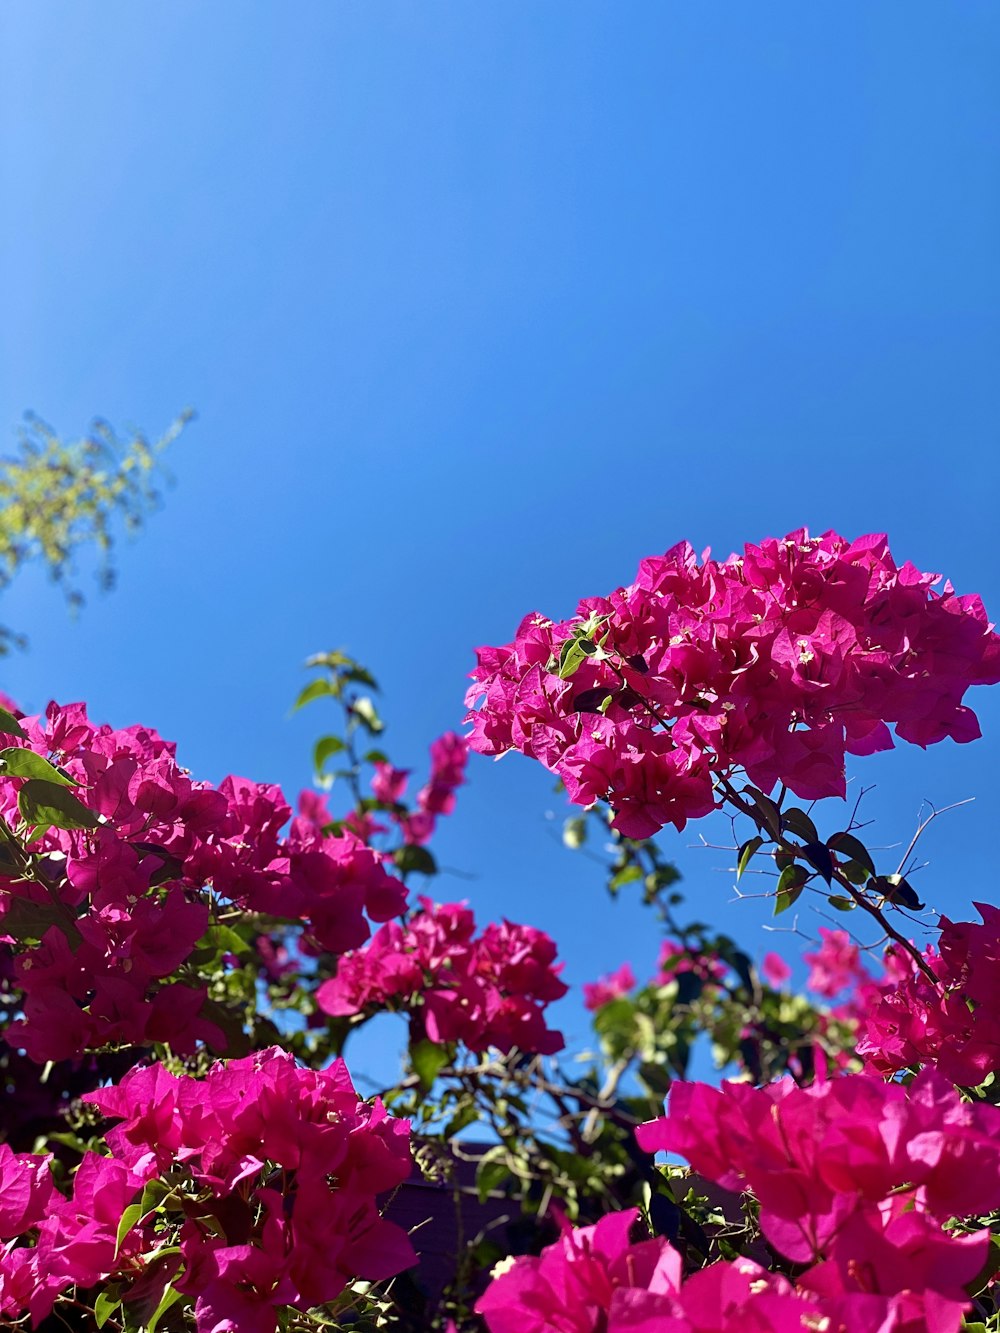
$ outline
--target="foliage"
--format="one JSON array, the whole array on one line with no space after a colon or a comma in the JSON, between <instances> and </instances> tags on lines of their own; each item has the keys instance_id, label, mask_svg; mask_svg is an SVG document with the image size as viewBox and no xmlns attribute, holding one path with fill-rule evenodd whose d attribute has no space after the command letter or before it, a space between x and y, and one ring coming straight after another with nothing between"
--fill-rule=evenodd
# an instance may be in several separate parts
<instances>
[{"instance_id":1,"label":"foliage","mask_svg":"<svg viewBox=\"0 0 1000 1333\"><path fill-rule=\"evenodd\" d=\"M983 904L979 922L940 921L937 947L921 951L908 937L920 907L908 858L891 868L864 843L857 810L821 818L842 790L844 754L883 746L889 731L922 744L976 733L964 689L1000 675L1000 644L976 599L934 592L932 577L893 562L884 540L800 534L701 566L684 547L644 563L634 586L583 603L571 622L528 616L511 646L481 649L473 687L473 746L494 753L515 747L552 768L580 809L565 824L567 848L603 847L611 896L637 892L663 935L655 973L639 982L628 962L584 988L594 1027L593 1050L569 1055L548 1011L566 990L554 940L528 924L478 922L467 904L434 901L436 823L455 812L469 747L454 731L433 741L423 782L388 758L375 678L341 650L317 655L296 705L334 713L313 751L315 784L291 807L277 787L229 776L215 786L195 779L155 730L95 725L81 705L52 705L38 718L0 709L0 911L5 1099L0 1119L0 1317L38 1327L270 1332L327 1328L582 1333L1000 1328L992 1284L1000 1256L999 911ZM730 937L684 917L680 875L654 840L659 829L719 807L731 815L733 881L759 872L779 915L799 903L842 914L806 951L809 995L792 993L783 958L754 959ZM407 1031L407 1054L397 1083L365 1103L347 1073L355 1032L389 1012ZM689 1078L705 1043L729 1079L719 1088Z\"/></svg>"},{"instance_id":2,"label":"foliage","mask_svg":"<svg viewBox=\"0 0 1000 1333\"><path fill-rule=\"evenodd\" d=\"M137 430L124 440L105 421L95 421L86 437L65 442L40 418L29 414L19 430L15 453L0 462L0 592L7 587L25 564L39 560L63 588L72 607L83 602L75 559L81 548L96 548L100 559L98 573L101 586L110 587L114 577L112 553L116 523L120 520L126 532L136 531L146 513L158 503L157 478L161 471L160 455L178 436L193 414L185 411L159 440L151 443ZM10 631L0 628L0 655L24 640Z\"/></svg>"}]
</instances>

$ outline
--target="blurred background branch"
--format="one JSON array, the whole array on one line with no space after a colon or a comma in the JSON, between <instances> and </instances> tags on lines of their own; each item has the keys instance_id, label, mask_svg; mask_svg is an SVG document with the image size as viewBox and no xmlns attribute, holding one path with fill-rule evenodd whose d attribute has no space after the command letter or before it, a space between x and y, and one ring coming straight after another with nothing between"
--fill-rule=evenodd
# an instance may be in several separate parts
<instances>
[{"instance_id":1,"label":"blurred background branch","mask_svg":"<svg viewBox=\"0 0 1000 1333\"><path fill-rule=\"evenodd\" d=\"M19 429L14 454L0 461L0 593L4 592L26 563L42 562L53 580L62 586L73 609L84 602L78 556L82 548L97 550L97 582L105 590L114 583L113 549L117 530L134 533L160 502L162 485L169 479L160 459L165 449L176 440L195 414L189 409L181 413L161 436L152 442L138 429L120 436L109 423L96 418L85 436L67 442L39 417L28 413ZM0 625L0 656L14 648L26 646L24 635Z\"/></svg>"}]
</instances>

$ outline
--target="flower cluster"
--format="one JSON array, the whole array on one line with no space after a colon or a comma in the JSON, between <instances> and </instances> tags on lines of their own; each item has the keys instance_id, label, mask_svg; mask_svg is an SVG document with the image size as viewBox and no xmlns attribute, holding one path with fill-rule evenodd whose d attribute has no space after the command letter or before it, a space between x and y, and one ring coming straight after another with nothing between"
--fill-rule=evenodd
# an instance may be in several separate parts
<instances>
[{"instance_id":1,"label":"flower cluster","mask_svg":"<svg viewBox=\"0 0 1000 1333\"><path fill-rule=\"evenodd\" d=\"M839 1313L832 1327L862 1328L877 1310L884 1322L901 1300L912 1318L920 1311L929 1329L957 1329L965 1301L964 1285L977 1275L987 1259L989 1232L959 1236L941 1229L948 1219L984 1214L1000 1206L1000 1110L966 1104L940 1074L925 1069L908 1089L865 1075L842 1076L801 1089L788 1080L762 1088L727 1082L721 1090L698 1084L675 1084L670 1094L667 1116L636 1131L640 1146L650 1153L662 1149L683 1154L695 1171L727 1190L751 1190L760 1204L760 1225L766 1239L786 1260L808 1266L796 1281L799 1288L835 1303L841 1312L861 1296L870 1306L870 1315L852 1320ZM872 1320L871 1327L905 1326Z\"/></svg>"},{"instance_id":2,"label":"flower cluster","mask_svg":"<svg viewBox=\"0 0 1000 1333\"><path fill-rule=\"evenodd\" d=\"M367 918L386 922L405 908L406 888L384 868L381 856L350 831L328 836L309 819L296 819L286 838L280 833L291 813L278 787L229 776L216 788L195 780L176 762L175 747L144 727L117 730L91 723L82 704L50 705L43 717L23 720L0 759L0 818L8 829L27 830L26 850L0 864L10 889L0 897L0 933L18 951L13 976L23 995L23 1018L8 1029L8 1040L39 1062L69 1058L89 1049L163 1042L182 1054L205 1040L224 1050L224 1038L205 1007L206 989L196 976L171 982L211 924L209 883L215 896L244 909L304 924L320 947L336 953L359 946L371 934Z\"/></svg>"},{"instance_id":3,"label":"flower cluster","mask_svg":"<svg viewBox=\"0 0 1000 1333\"><path fill-rule=\"evenodd\" d=\"M595 1226L565 1229L559 1240L536 1257L522 1257L501 1268L477 1305L491 1333L745 1333L800 1333L809 1329L827 1333L886 1333L890 1330L955 1333L965 1300L960 1283L975 1274L981 1243L951 1242L952 1270L938 1280L956 1295L941 1300L931 1291L907 1291L890 1295L866 1290L836 1290L823 1283L792 1282L746 1258L712 1264L683 1280L681 1257L665 1238L636 1239L638 1213L635 1209L605 1216Z\"/></svg>"},{"instance_id":4,"label":"flower cluster","mask_svg":"<svg viewBox=\"0 0 1000 1333\"><path fill-rule=\"evenodd\" d=\"M57 1297L74 1286L88 1288L117 1270L140 1272L147 1236L142 1228L135 1228L118 1243L118 1229L125 1211L142 1187L142 1181L121 1161L88 1151L75 1172L69 1198L54 1190L47 1158L29 1154L19 1155L20 1186L30 1177L33 1187L30 1208L18 1225L8 1222L1 1237L7 1242L0 1257L0 1312L13 1318L27 1309L36 1327L51 1311ZM8 1179L4 1179L4 1204L9 1200ZM33 1235L35 1245L16 1243ZM37 1205L44 1200L40 1213Z\"/></svg>"},{"instance_id":5,"label":"flower cluster","mask_svg":"<svg viewBox=\"0 0 1000 1333\"><path fill-rule=\"evenodd\" d=\"M626 995L636 986L636 978L630 964L626 961L614 972L601 977L596 982L584 983L582 988L585 1008L594 1011L613 1001Z\"/></svg>"},{"instance_id":6,"label":"flower cluster","mask_svg":"<svg viewBox=\"0 0 1000 1333\"><path fill-rule=\"evenodd\" d=\"M774 989L780 989L792 974L792 970L784 958L775 952L771 951L764 956L760 966L760 972L766 982Z\"/></svg>"},{"instance_id":7,"label":"flower cluster","mask_svg":"<svg viewBox=\"0 0 1000 1333\"><path fill-rule=\"evenodd\" d=\"M492 1046L506 1052L515 1047L524 1052L551 1054L564 1046L562 1034L547 1027L543 1007L567 992L555 964L556 948L551 938L541 930L505 921L489 925L477 936L473 913L462 904L435 904L421 897L420 908L405 925L394 922L380 928L365 948L339 958L336 975L318 988L317 1003L330 1016L354 1015L378 1006L407 1011L417 1018L432 1042L463 1042L471 1051L482 1051Z\"/></svg>"},{"instance_id":8,"label":"flower cluster","mask_svg":"<svg viewBox=\"0 0 1000 1333\"><path fill-rule=\"evenodd\" d=\"M939 576L894 563L884 535L849 542L832 531L814 539L801 529L782 540L770 539L722 562L698 559L686 543L642 562L633 585L580 603L576 619L555 623L536 613L523 619L512 644L481 648L469 695L472 748L495 756L516 748L560 775L572 802L583 805L606 799L615 811L614 826L626 836L645 839L669 822L679 827L713 808L713 776L742 769L761 790L770 792L779 781L805 800L845 793L845 753L864 755L893 746L889 723L899 738L923 746L948 737L967 742L980 734L975 714L961 702L969 685L1000 681L1000 636L994 633L979 598L933 588Z\"/></svg>"},{"instance_id":9,"label":"flower cluster","mask_svg":"<svg viewBox=\"0 0 1000 1333\"><path fill-rule=\"evenodd\" d=\"M711 985L724 979L728 969L724 960L685 947L676 941L665 939L660 946L657 970L649 984L660 987L668 985L680 975L691 974L704 984ZM616 971L583 986L584 1005L589 1010L596 1010L615 999L627 995L636 985L636 979L630 964L626 962Z\"/></svg>"},{"instance_id":10,"label":"flower cluster","mask_svg":"<svg viewBox=\"0 0 1000 1333\"><path fill-rule=\"evenodd\" d=\"M942 916L938 950L928 949L923 956L940 983L936 985L900 951L892 951L886 978L879 984L866 986L857 1049L869 1068L883 1075L929 1062L957 1085L977 1087L991 1071L1000 1070L1000 908L986 904L975 904L983 922L953 922Z\"/></svg>"},{"instance_id":11,"label":"flower cluster","mask_svg":"<svg viewBox=\"0 0 1000 1333\"><path fill-rule=\"evenodd\" d=\"M724 979L728 970L725 962L721 959L686 947L669 939L662 941L658 957L658 970L653 979L653 985L667 985L676 977L689 972L707 984L718 983Z\"/></svg>"},{"instance_id":12,"label":"flower cluster","mask_svg":"<svg viewBox=\"0 0 1000 1333\"><path fill-rule=\"evenodd\" d=\"M113 1277L122 1284L125 1303L169 1282L193 1303L198 1331L238 1327L251 1333L274 1333L278 1306L305 1309L334 1300L355 1277L381 1281L416 1261L405 1232L380 1217L375 1197L401 1183L410 1173L408 1123L390 1118L380 1103L360 1103L342 1061L321 1073L300 1068L291 1056L272 1048L212 1069L204 1080L171 1075L161 1064L135 1069L118 1084L86 1096L108 1117L121 1121L105 1135L111 1157L88 1152L75 1174L69 1199L54 1191L47 1159L0 1151L0 1236L7 1241L33 1232L36 1244L9 1246L0 1258L0 1311L12 1316L27 1308L36 1324L47 1315L62 1292ZM132 1226L119 1233L123 1215L142 1196Z\"/></svg>"},{"instance_id":13,"label":"flower cluster","mask_svg":"<svg viewBox=\"0 0 1000 1333\"><path fill-rule=\"evenodd\" d=\"M829 999L833 999L849 987L867 984L872 979L860 962L860 947L852 942L847 931L819 927L821 943L817 950L803 954L804 961L811 965L806 985L815 993Z\"/></svg>"},{"instance_id":14,"label":"flower cluster","mask_svg":"<svg viewBox=\"0 0 1000 1333\"><path fill-rule=\"evenodd\" d=\"M424 845L433 833L438 816L450 814L455 809L455 790L464 783L469 746L466 740L453 732L447 732L431 744L431 770L427 781L417 794L417 808L411 811L402 805L411 770L394 768L388 761L375 761L371 787L374 798L387 807L397 824L406 844Z\"/></svg>"}]
</instances>

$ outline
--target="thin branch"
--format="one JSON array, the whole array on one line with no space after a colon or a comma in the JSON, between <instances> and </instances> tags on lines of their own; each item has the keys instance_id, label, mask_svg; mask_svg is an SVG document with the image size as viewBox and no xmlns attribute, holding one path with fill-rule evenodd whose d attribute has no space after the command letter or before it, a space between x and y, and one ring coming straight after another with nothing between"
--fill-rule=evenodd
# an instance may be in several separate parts
<instances>
[{"instance_id":1,"label":"thin branch","mask_svg":"<svg viewBox=\"0 0 1000 1333\"><path fill-rule=\"evenodd\" d=\"M938 810L931 803L925 799L925 804L930 807L931 812L929 816L920 823L900 861L896 873L902 875L908 859L915 849L922 835L934 820L940 816L973 802L976 798L970 797L951 804Z\"/></svg>"},{"instance_id":2,"label":"thin branch","mask_svg":"<svg viewBox=\"0 0 1000 1333\"><path fill-rule=\"evenodd\" d=\"M878 922L885 935L906 951L936 989L941 983L919 950L888 922L883 911L852 883L836 866L833 871L833 877L846 894ZM725 800L753 821L758 828L763 827L754 806L738 793L728 778L719 775L718 781ZM790 843L779 833L776 838L765 829L775 844L794 858L799 856L801 849Z\"/></svg>"}]
</instances>

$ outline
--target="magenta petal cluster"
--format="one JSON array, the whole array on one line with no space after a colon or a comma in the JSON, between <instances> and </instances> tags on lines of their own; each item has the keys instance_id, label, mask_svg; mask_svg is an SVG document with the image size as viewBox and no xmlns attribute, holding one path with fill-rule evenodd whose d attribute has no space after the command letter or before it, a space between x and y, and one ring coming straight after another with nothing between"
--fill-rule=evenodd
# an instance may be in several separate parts
<instances>
[{"instance_id":1,"label":"magenta petal cluster","mask_svg":"<svg viewBox=\"0 0 1000 1333\"><path fill-rule=\"evenodd\" d=\"M474 915L464 904L436 904L422 897L419 908L404 925L394 922L382 927L365 948L339 958L335 976L321 985L316 995L320 1009L332 1016L349 1016L382 1006L409 1012L419 1018L429 1039L438 1043L462 1042L472 1051L483 1051L492 1046L506 1052L515 1047L524 1052L551 1054L563 1048L562 1034L546 1026L544 1007L567 992L559 976L561 965L555 965L556 947L550 936L534 928L505 921L489 925L477 936Z\"/></svg>"},{"instance_id":2,"label":"magenta petal cluster","mask_svg":"<svg viewBox=\"0 0 1000 1333\"><path fill-rule=\"evenodd\" d=\"M116 1124L104 1137L111 1156L88 1152L75 1172L68 1198L55 1191L47 1158L0 1149L0 1240L13 1242L0 1252L0 1313L16 1316L26 1309L36 1325L49 1314L60 1292L110 1279L127 1284L170 1280L194 1302L198 1333L234 1328L273 1333L279 1305L305 1309L334 1299L357 1276L379 1281L413 1264L416 1258L404 1232L380 1216L375 1198L404 1181L410 1173L409 1123L389 1117L381 1103L360 1102L342 1060L320 1073L300 1067L292 1056L274 1048L212 1068L205 1079L174 1075L160 1064L134 1069L119 1083L84 1097ZM176 1213L138 1213L122 1233L122 1218L148 1185L167 1175L187 1207ZM147 1280L146 1267L158 1254L180 1256L167 1268L158 1260ZM179 1251L169 1246L176 1219L180 1220ZM34 1233L35 1245L17 1245L26 1235Z\"/></svg>"},{"instance_id":3,"label":"magenta petal cluster","mask_svg":"<svg viewBox=\"0 0 1000 1333\"><path fill-rule=\"evenodd\" d=\"M384 760L375 761L371 787L373 797L388 809L388 813L399 829L405 843L412 845L424 845L434 832L438 816L452 814L456 804L455 789L464 784L469 748L467 740L453 732L447 732L434 741L430 748L431 768L427 782L418 790L415 810L401 805L409 782L410 771L396 768ZM384 831L384 827L372 824L372 828Z\"/></svg>"},{"instance_id":4,"label":"magenta petal cluster","mask_svg":"<svg viewBox=\"0 0 1000 1333\"><path fill-rule=\"evenodd\" d=\"M989 904L976 903L982 922L954 922L942 917L938 950L928 950L925 957L939 984L914 967L909 956L895 949L884 981L864 986L857 1049L869 1068L884 1075L928 1062L958 1086L977 1087L990 1072L1000 1069L1000 908Z\"/></svg>"},{"instance_id":5,"label":"magenta petal cluster","mask_svg":"<svg viewBox=\"0 0 1000 1333\"><path fill-rule=\"evenodd\" d=\"M414 1264L415 1256L405 1232L380 1216L376 1198L402 1183L410 1173L409 1124L389 1116L380 1102L360 1102L342 1060L320 1073L299 1067L293 1057L274 1048L212 1068L205 1079L173 1075L160 1064L136 1069L119 1083L84 1098L118 1124L105 1135L111 1157L88 1152L76 1171L69 1198L55 1192L47 1158L14 1154L0 1145L0 1241L35 1230L34 1246L10 1245L0 1253L0 1312L15 1317L27 1308L35 1325L50 1312L57 1295L74 1285L84 1289L107 1278L138 1286L156 1253L180 1255L168 1269L157 1263L161 1282L167 1278L193 1302L198 1333L229 1329L274 1333L279 1306L304 1310L334 1300L353 1279L383 1280ZM142 1214L119 1236L123 1214L149 1184L168 1174L176 1194L188 1202L180 1212ZM165 1247L174 1218L180 1220L179 1251Z\"/></svg>"},{"instance_id":6,"label":"magenta petal cluster","mask_svg":"<svg viewBox=\"0 0 1000 1333\"><path fill-rule=\"evenodd\" d=\"M766 954L761 963L760 970L763 977L770 986L779 990L792 975L792 969L780 955L772 951Z\"/></svg>"},{"instance_id":7,"label":"magenta petal cluster","mask_svg":"<svg viewBox=\"0 0 1000 1333\"><path fill-rule=\"evenodd\" d=\"M990 1211L1000 1205L1000 1110L964 1104L942 1077L928 1070L908 1090L861 1075L801 1088L789 1082L762 1089L728 1083L720 1090L697 1084L674 1084L667 1117L639 1128L640 1147L682 1153L699 1174L730 1190L752 1189L760 1204L760 1225L773 1248L801 1268L794 1281L765 1271L748 1259L715 1263L682 1281L681 1259L665 1239L639 1237L636 1210L606 1217L594 1226L565 1230L538 1258L520 1258L501 1266L477 1307L492 1333L795 1333L803 1329L840 1333L957 1333L967 1302L965 1287L981 1272L989 1247L989 1232L945 1232L943 1220Z\"/></svg>"},{"instance_id":8,"label":"magenta petal cluster","mask_svg":"<svg viewBox=\"0 0 1000 1333\"><path fill-rule=\"evenodd\" d=\"M821 943L817 950L804 953L803 959L811 966L806 985L817 994L832 999L849 987L859 984L864 985L870 981L870 976L860 962L860 949L845 930L835 930L819 927Z\"/></svg>"},{"instance_id":9,"label":"magenta petal cluster","mask_svg":"<svg viewBox=\"0 0 1000 1333\"><path fill-rule=\"evenodd\" d=\"M813 538L803 529L719 561L699 560L687 543L641 563L635 582L608 595L580 602L576 618L556 623L536 613L525 617L512 644L481 648L468 697L472 748L494 756L515 749L537 759L562 779L572 802L584 805L606 799L615 812L614 826L627 837L646 838L670 822L678 828L713 808L713 775L741 769L764 792L781 782L803 800L845 794L845 753L864 755L893 746L892 736L923 746L951 737L964 743L980 735L975 714L962 702L968 686L1000 681L1000 643L977 596L957 596L948 582L938 591L939 576L894 562L883 534L849 541L833 532Z\"/></svg>"},{"instance_id":10,"label":"magenta petal cluster","mask_svg":"<svg viewBox=\"0 0 1000 1333\"><path fill-rule=\"evenodd\" d=\"M0 1145L0 1241L6 1242L0 1250L0 1314L15 1319L27 1310L35 1326L48 1315L58 1294L75 1284L87 1288L118 1267L131 1267L142 1246L138 1233L125 1237L119 1247L117 1233L124 1209L130 1204L143 1183L123 1162L91 1152L85 1153L74 1175L70 1197L60 1194L54 1186L49 1157L32 1154L13 1154L6 1145ZM35 1245L18 1244L27 1235L35 1238Z\"/></svg>"},{"instance_id":11,"label":"magenta petal cluster","mask_svg":"<svg viewBox=\"0 0 1000 1333\"><path fill-rule=\"evenodd\" d=\"M369 921L384 922L404 911L408 895L401 881L387 870L383 857L349 829L334 837L308 816L297 817L283 836L291 812L278 787L229 776L215 788L195 780L176 762L175 747L144 727L117 730L91 723L82 704L50 705L44 716L22 721L26 738L10 748L33 752L74 804L73 827L41 829L31 846L43 865L37 880L17 878L0 897L0 933L15 950L14 978L23 995L22 1018L7 1029L6 1039L39 1063L62 1060L105 1047L168 1043L176 1053L192 1052L200 1041L225 1050L225 1038L206 1007L205 987L173 979L211 923L206 890L236 906L304 926L315 946L336 954L360 946L370 935ZM12 829L22 822L19 802L30 776L16 776L9 766L0 776L0 815ZM19 922L32 927L24 934L41 942L19 945Z\"/></svg>"},{"instance_id":12,"label":"magenta petal cluster","mask_svg":"<svg viewBox=\"0 0 1000 1333\"><path fill-rule=\"evenodd\" d=\"M662 942L658 956L658 970L652 979L655 985L667 985L679 975L692 972L708 985L724 980L727 970L727 964L720 958L707 956L694 951L671 939L667 939Z\"/></svg>"},{"instance_id":13,"label":"magenta petal cluster","mask_svg":"<svg viewBox=\"0 0 1000 1333\"><path fill-rule=\"evenodd\" d=\"M434 816L451 814L455 806L455 789L464 783L469 748L466 739L453 732L447 732L431 744L431 772L427 782L418 793L418 805L423 814Z\"/></svg>"},{"instance_id":14,"label":"magenta petal cluster","mask_svg":"<svg viewBox=\"0 0 1000 1333\"><path fill-rule=\"evenodd\" d=\"M920 1262L935 1264L938 1284L959 1295L941 1298L931 1280L893 1293L840 1281L832 1272L815 1270L795 1283L745 1258L712 1264L683 1280L681 1258L665 1238L642 1239L636 1209L606 1216L594 1226L564 1229L561 1238L536 1257L523 1257L501 1266L476 1308L492 1333L804 1333L956 1333L964 1304L961 1283L974 1275L983 1245L979 1239L949 1242L950 1269L942 1272L944 1256L917 1245L909 1254L896 1253L897 1270L908 1275ZM904 1221L894 1241L903 1252L911 1229Z\"/></svg>"},{"instance_id":15,"label":"magenta petal cluster","mask_svg":"<svg viewBox=\"0 0 1000 1333\"><path fill-rule=\"evenodd\" d=\"M614 972L604 976L592 983L584 983L582 988L584 1004L588 1010L595 1011L615 999L628 994L636 986L636 979L631 965L626 961Z\"/></svg>"},{"instance_id":16,"label":"magenta petal cluster","mask_svg":"<svg viewBox=\"0 0 1000 1333\"><path fill-rule=\"evenodd\" d=\"M948 1219L982 1215L1000 1207L1000 1109L962 1102L954 1088L933 1069L925 1069L908 1088L865 1075L842 1076L801 1089L788 1080L762 1088L728 1082L718 1089L699 1084L676 1083L670 1093L667 1116L637 1130L638 1144L648 1152L663 1150L682 1154L697 1173L729 1190L750 1190L759 1202L761 1231L776 1251L792 1262L809 1266L797 1280L799 1288L837 1299L864 1294L924 1303L929 1328L956 1329L965 1303L964 1286L982 1269L989 1246L988 1231L962 1236L941 1229ZM939 1322L930 1321L931 1307L939 1312Z\"/></svg>"}]
</instances>

